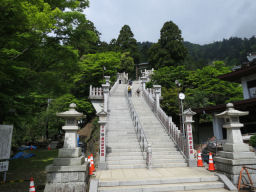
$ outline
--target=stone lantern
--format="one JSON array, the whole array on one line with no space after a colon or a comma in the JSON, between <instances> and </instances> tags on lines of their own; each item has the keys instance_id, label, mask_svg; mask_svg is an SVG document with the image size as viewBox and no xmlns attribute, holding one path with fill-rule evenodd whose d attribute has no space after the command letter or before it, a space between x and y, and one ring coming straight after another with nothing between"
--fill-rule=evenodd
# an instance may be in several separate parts
<instances>
[{"instance_id":1,"label":"stone lantern","mask_svg":"<svg viewBox=\"0 0 256 192\"><path fill-rule=\"evenodd\" d=\"M65 132L64 144L63 148L59 149L58 158L55 158L52 164L46 167L47 177L47 181L46 186L44 192L61 191L71 192L75 191L84 192L86 191L87 183L86 183L88 175L88 164L85 160L84 156L81 155L81 148L77 146L77 130L79 129L77 121L86 116L80 113L75 110L76 104L72 103L69 107L69 110L61 113L57 113L57 116L61 117L65 119L65 124L62 128Z\"/></svg>"},{"instance_id":2,"label":"stone lantern","mask_svg":"<svg viewBox=\"0 0 256 192\"><path fill-rule=\"evenodd\" d=\"M216 163L216 167L217 171L223 173L229 177L229 178L235 185L238 184L239 175L242 167L247 166L256 168L256 160L254 152L250 152L248 144L243 143L243 141L240 129L244 125L239 121L239 117L242 116L248 115L248 112L239 111L235 109L232 103L229 103L225 106L227 107L226 111L216 115L216 117L224 119L223 129L224 127L227 131L227 140L223 147L223 151L220 151L214 159ZM255 181L256 176L255 172L250 174L254 181Z\"/></svg>"},{"instance_id":3,"label":"stone lantern","mask_svg":"<svg viewBox=\"0 0 256 192\"><path fill-rule=\"evenodd\" d=\"M157 111L159 109L160 105L160 99L161 89L161 85L153 85L155 96L155 110Z\"/></svg>"},{"instance_id":4,"label":"stone lantern","mask_svg":"<svg viewBox=\"0 0 256 192\"><path fill-rule=\"evenodd\" d=\"M102 109L98 114L97 112L97 116L99 116L99 120L98 122L100 125L100 159L99 168L102 169L107 169L106 162L106 126L105 126L107 122L107 111L106 113L102 107Z\"/></svg>"},{"instance_id":5,"label":"stone lantern","mask_svg":"<svg viewBox=\"0 0 256 192\"><path fill-rule=\"evenodd\" d=\"M193 123L194 122L193 117L193 116L197 113L193 112L190 108L186 110L183 112L184 119L184 123Z\"/></svg>"},{"instance_id":6,"label":"stone lantern","mask_svg":"<svg viewBox=\"0 0 256 192\"><path fill-rule=\"evenodd\" d=\"M106 83L106 84L110 86L110 76L104 76Z\"/></svg>"},{"instance_id":7,"label":"stone lantern","mask_svg":"<svg viewBox=\"0 0 256 192\"><path fill-rule=\"evenodd\" d=\"M145 90L146 88L147 77L143 76L142 78L141 76L142 84L142 89Z\"/></svg>"},{"instance_id":8,"label":"stone lantern","mask_svg":"<svg viewBox=\"0 0 256 192\"><path fill-rule=\"evenodd\" d=\"M227 106L227 110L221 113L216 115L216 117L223 118L224 118L224 121L223 128L226 128L227 132L227 141L225 145L224 146L224 151L234 152L245 151L249 151L249 149L248 145L243 143L243 141L240 129L242 126L243 128L243 124L239 122L239 116L244 116L249 114L249 112L246 112L235 110L233 104L231 103L229 103L225 106Z\"/></svg>"},{"instance_id":9,"label":"stone lantern","mask_svg":"<svg viewBox=\"0 0 256 192\"><path fill-rule=\"evenodd\" d=\"M76 104L72 103L69 106L69 110L61 113L57 113L56 115L65 119L65 125L61 128L65 131L64 148L65 149L72 149L77 148L77 132L79 128L77 123L79 119L86 116L81 113L80 113L75 110L76 106Z\"/></svg>"}]
</instances>

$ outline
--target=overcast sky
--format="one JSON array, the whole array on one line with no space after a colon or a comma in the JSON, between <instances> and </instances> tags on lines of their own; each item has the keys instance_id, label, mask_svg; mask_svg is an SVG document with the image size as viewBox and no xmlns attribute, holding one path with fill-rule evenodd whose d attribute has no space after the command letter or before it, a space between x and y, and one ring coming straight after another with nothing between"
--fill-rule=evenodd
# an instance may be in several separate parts
<instances>
[{"instance_id":1,"label":"overcast sky","mask_svg":"<svg viewBox=\"0 0 256 192\"><path fill-rule=\"evenodd\" d=\"M171 20L178 25L182 32L182 35L185 41L189 41L193 43L205 44L235 36L242 37L250 37L256 34L256 0L90 0L90 8L85 10L86 17L90 20L93 21L97 29L101 34L101 40L109 42L112 38L117 38L121 28L125 24L129 25L137 41L147 41L156 42L160 36L160 31L164 23Z\"/></svg>"}]
</instances>

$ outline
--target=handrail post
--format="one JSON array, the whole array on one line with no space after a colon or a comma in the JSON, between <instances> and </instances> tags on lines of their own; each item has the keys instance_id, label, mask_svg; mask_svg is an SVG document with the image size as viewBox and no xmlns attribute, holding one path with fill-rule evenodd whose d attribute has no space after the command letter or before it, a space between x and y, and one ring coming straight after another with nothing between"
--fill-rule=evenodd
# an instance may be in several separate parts
<instances>
[{"instance_id":1,"label":"handrail post","mask_svg":"<svg viewBox=\"0 0 256 192\"><path fill-rule=\"evenodd\" d=\"M147 168L150 169L152 168L152 151L151 144L148 144L147 149L147 161L146 159L147 163L146 161L147 165Z\"/></svg>"},{"instance_id":2,"label":"handrail post","mask_svg":"<svg viewBox=\"0 0 256 192\"><path fill-rule=\"evenodd\" d=\"M196 113L194 112L189 108L190 109L185 110L183 114L184 116L185 121L184 121L186 133L185 140L187 148L186 147L186 152L187 160L189 167L195 167L196 165L196 161L194 157L193 139L192 129L193 117Z\"/></svg>"},{"instance_id":3,"label":"handrail post","mask_svg":"<svg viewBox=\"0 0 256 192\"><path fill-rule=\"evenodd\" d=\"M109 85L107 84L102 84L103 89L104 103L104 111L108 112L108 103L109 89Z\"/></svg>"},{"instance_id":4,"label":"handrail post","mask_svg":"<svg viewBox=\"0 0 256 192\"><path fill-rule=\"evenodd\" d=\"M160 97L161 89L161 85L153 85L155 96L155 111L157 112L160 106Z\"/></svg>"},{"instance_id":5,"label":"handrail post","mask_svg":"<svg viewBox=\"0 0 256 192\"><path fill-rule=\"evenodd\" d=\"M145 90L146 89L146 85L147 77L141 77L142 83L142 89Z\"/></svg>"},{"instance_id":6,"label":"handrail post","mask_svg":"<svg viewBox=\"0 0 256 192\"><path fill-rule=\"evenodd\" d=\"M99 168L105 170L103 169L107 169L106 162L106 130L107 116L107 112L102 109L98 114L97 112L97 116L99 116L99 120L98 122L100 126L100 157Z\"/></svg>"}]
</instances>

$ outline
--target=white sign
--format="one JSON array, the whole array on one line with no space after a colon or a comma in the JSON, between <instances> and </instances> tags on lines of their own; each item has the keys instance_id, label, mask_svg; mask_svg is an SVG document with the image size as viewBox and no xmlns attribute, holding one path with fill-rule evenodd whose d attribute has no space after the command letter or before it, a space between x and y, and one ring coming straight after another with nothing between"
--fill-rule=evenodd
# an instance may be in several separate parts
<instances>
[{"instance_id":1,"label":"white sign","mask_svg":"<svg viewBox=\"0 0 256 192\"><path fill-rule=\"evenodd\" d=\"M10 157L11 146L12 138L13 126L11 125L0 125L0 160L2 160L9 159Z\"/></svg>"},{"instance_id":2,"label":"white sign","mask_svg":"<svg viewBox=\"0 0 256 192\"><path fill-rule=\"evenodd\" d=\"M7 172L8 171L9 161L2 161L4 162L0 162L0 172Z\"/></svg>"}]
</instances>

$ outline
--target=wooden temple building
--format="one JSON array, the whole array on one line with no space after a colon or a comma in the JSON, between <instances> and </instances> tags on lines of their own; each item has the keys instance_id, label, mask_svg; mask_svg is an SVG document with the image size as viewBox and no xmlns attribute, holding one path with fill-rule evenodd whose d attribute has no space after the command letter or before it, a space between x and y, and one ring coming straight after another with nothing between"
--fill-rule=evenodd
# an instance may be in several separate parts
<instances>
[{"instance_id":1,"label":"wooden temple building","mask_svg":"<svg viewBox=\"0 0 256 192\"><path fill-rule=\"evenodd\" d=\"M244 126L241 130L242 134L251 134L256 133L256 53L252 53L247 58L249 62L247 62L236 68L231 72L220 76L218 78L226 81L240 83L242 87L243 91L243 95L244 99L233 103L235 108L242 111L249 111L249 115L241 118L240 119ZM199 126L196 131L197 137L202 139L198 139L198 143L203 140L206 141L208 136L208 138L214 135L218 140L226 139L226 130L222 128L223 123L223 119L218 118L214 115L221 112L226 109L226 102L220 105L207 107L203 108L193 109L198 114L210 114L213 116L213 120L212 129L206 128L206 130L200 130ZM200 131L201 132L206 134L200 135Z\"/></svg>"}]
</instances>

